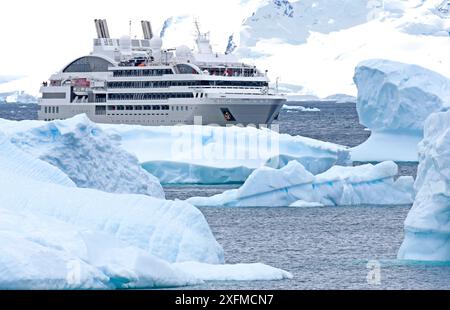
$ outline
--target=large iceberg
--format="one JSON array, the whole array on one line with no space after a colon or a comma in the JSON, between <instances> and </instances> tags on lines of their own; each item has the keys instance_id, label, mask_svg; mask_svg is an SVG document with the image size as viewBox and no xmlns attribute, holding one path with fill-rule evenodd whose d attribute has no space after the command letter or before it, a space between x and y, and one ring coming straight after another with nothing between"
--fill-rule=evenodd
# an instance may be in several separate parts
<instances>
[{"instance_id":1,"label":"large iceberg","mask_svg":"<svg viewBox=\"0 0 450 310\"><path fill-rule=\"evenodd\" d=\"M0 131L0 248L0 289L95 289L158 288L199 284L209 280L273 280L293 277L288 272L262 264L234 265L223 265L223 250L214 237L205 219L200 211L188 203L162 200L144 195L116 194L90 189L79 188L59 169L31 155L12 144L9 138Z\"/></svg>"},{"instance_id":2,"label":"large iceberg","mask_svg":"<svg viewBox=\"0 0 450 310\"><path fill-rule=\"evenodd\" d=\"M424 139L419 146L419 157L420 161L417 180L415 184L417 196L413 206L409 213L405 222L405 238L398 254L399 259L431 261L450 261L450 137L450 111L432 114L425 123Z\"/></svg>"},{"instance_id":3,"label":"large iceberg","mask_svg":"<svg viewBox=\"0 0 450 310\"><path fill-rule=\"evenodd\" d=\"M88 119L86 115L82 114L67 120L47 122L31 121L14 122L1 120L2 129L9 137L12 143L27 153L48 163L58 168L68 176L78 187L91 188L114 193L126 193L143 194L159 198L164 198L164 192L158 180L140 166L138 160L120 147L120 137L109 135Z\"/></svg>"},{"instance_id":4,"label":"large iceberg","mask_svg":"<svg viewBox=\"0 0 450 310\"><path fill-rule=\"evenodd\" d=\"M323 172L336 164L346 165L349 161L349 153L346 147L303 137L277 133L274 129L257 129L253 127L241 127L189 126L155 127L128 125L100 125L108 133L118 135L122 138L121 142L124 149L137 156L143 167L158 178L162 183L169 184L189 183L204 184L243 183L252 171L262 166L268 166L276 168L282 167L292 160L298 161L309 171L314 174Z\"/></svg>"},{"instance_id":5,"label":"large iceberg","mask_svg":"<svg viewBox=\"0 0 450 310\"><path fill-rule=\"evenodd\" d=\"M186 200L196 206L254 207L281 207L285 206L300 207L323 206L366 205L388 205L411 204L414 200L413 177L401 177L395 180L398 173L398 166L393 162L384 162L377 165L367 164L362 166L352 167L335 166L323 173L315 176L309 172L299 163L295 161L291 161L284 167L280 169L265 167L255 170L240 188L226 191L221 194L210 197L194 197Z\"/></svg>"},{"instance_id":6,"label":"large iceberg","mask_svg":"<svg viewBox=\"0 0 450 310\"><path fill-rule=\"evenodd\" d=\"M431 113L440 111L450 106L450 80L442 75L418 66L399 63L386 60L368 60L359 64L356 70L354 79L358 89L357 109L361 124L367 127L372 131L372 135L365 143L352 149L351 153L353 161L381 161L385 160L408 161L417 161L417 145L423 137L423 126L426 119Z\"/></svg>"}]
</instances>

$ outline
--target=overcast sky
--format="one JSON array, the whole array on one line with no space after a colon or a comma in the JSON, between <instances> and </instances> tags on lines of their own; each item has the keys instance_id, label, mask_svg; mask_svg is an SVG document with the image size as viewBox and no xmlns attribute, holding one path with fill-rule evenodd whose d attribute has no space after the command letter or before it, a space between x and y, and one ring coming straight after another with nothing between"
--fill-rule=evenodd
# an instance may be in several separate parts
<instances>
[{"instance_id":1,"label":"overcast sky","mask_svg":"<svg viewBox=\"0 0 450 310\"><path fill-rule=\"evenodd\" d=\"M0 76L30 76L29 83L34 83L38 80L45 80L54 72L59 70L73 59L89 53L92 49L92 39L97 36L93 20L97 18L103 18L107 19L111 37L119 37L129 33L129 21L132 20L132 35L141 36L140 21L144 19L150 20L156 33L158 33L164 21L171 16L191 15L198 17L203 29L211 31L213 43L221 52L224 47L228 37L254 9L259 0L128 0L124 1L108 0L37 0L14 0L0 2L0 29L1 39ZM186 38L182 36L179 44L190 44L193 38ZM28 89L32 85L24 85ZM40 87L36 84L36 91Z\"/></svg>"}]
</instances>

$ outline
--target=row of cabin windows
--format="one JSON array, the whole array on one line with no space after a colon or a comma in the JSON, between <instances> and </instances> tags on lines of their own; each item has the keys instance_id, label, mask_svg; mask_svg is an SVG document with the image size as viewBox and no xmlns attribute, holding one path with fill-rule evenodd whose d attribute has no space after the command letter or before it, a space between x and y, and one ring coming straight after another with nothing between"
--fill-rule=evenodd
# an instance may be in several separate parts
<instances>
[{"instance_id":1,"label":"row of cabin windows","mask_svg":"<svg viewBox=\"0 0 450 310\"><path fill-rule=\"evenodd\" d=\"M173 73L172 69L142 69L138 70L114 70L113 72L113 76L116 77L126 77L145 76L160 76L168 74L173 74Z\"/></svg>"},{"instance_id":2,"label":"row of cabin windows","mask_svg":"<svg viewBox=\"0 0 450 310\"><path fill-rule=\"evenodd\" d=\"M154 105L142 105L144 106L138 105L134 106L130 105L123 106L123 105L110 105L106 106L96 106L96 115L102 114L106 114L106 111L138 111L144 113L141 115L150 115L143 112L154 111L170 111L168 110L175 111L188 111L190 107L186 106L182 106ZM128 114L119 114L122 115L128 115ZM134 116L136 114L129 114ZM160 114L163 115L169 115L167 114ZM153 115L155 114L150 114Z\"/></svg>"},{"instance_id":3,"label":"row of cabin windows","mask_svg":"<svg viewBox=\"0 0 450 310\"><path fill-rule=\"evenodd\" d=\"M48 106L50 107L45 106L44 109L44 113L59 113L59 107L57 106L50 106L52 107Z\"/></svg>"},{"instance_id":4,"label":"row of cabin windows","mask_svg":"<svg viewBox=\"0 0 450 310\"><path fill-rule=\"evenodd\" d=\"M166 88L174 86L217 86L240 87L268 87L268 83L259 81L153 81L145 81L125 82L120 81L116 82L108 82L107 84L108 88Z\"/></svg>"},{"instance_id":5,"label":"row of cabin windows","mask_svg":"<svg viewBox=\"0 0 450 310\"><path fill-rule=\"evenodd\" d=\"M138 93L134 94L130 93L124 93L122 94L108 94L108 100L166 100L170 98L192 98L194 97L193 93Z\"/></svg>"},{"instance_id":6,"label":"row of cabin windows","mask_svg":"<svg viewBox=\"0 0 450 310\"><path fill-rule=\"evenodd\" d=\"M167 105L146 105L142 106L138 105L137 106L127 105L126 106L120 105L115 106L113 105L108 105L107 108L108 111L135 111L148 111L152 110L153 111L166 110L170 110L170 107Z\"/></svg>"}]
</instances>

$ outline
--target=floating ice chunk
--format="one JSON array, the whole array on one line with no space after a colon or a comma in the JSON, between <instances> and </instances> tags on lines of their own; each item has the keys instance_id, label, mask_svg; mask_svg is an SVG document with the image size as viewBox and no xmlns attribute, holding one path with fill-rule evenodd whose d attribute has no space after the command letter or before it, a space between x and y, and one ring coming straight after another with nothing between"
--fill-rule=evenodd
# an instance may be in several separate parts
<instances>
[{"instance_id":1,"label":"floating ice chunk","mask_svg":"<svg viewBox=\"0 0 450 310\"><path fill-rule=\"evenodd\" d=\"M357 161L378 161L385 160L408 161L417 161L417 143L422 139L424 122L430 114L450 107L450 80L435 72L415 65L411 65L385 60L368 60L359 64L356 69L354 80L358 88L357 109L361 124L371 129L372 135L367 142L351 150L352 160Z\"/></svg>"},{"instance_id":2,"label":"floating ice chunk","mask_svg":"<svg viewBox=\"0 0 450 310\"><path fill-rule=\"evenodd\" d=\"M419 145L419 156L420 162L415 186L417 193L416 200L405 221L405 238L397 256L402 259L433 261L450 261L450 137L450 110L449 112L432 114L426 121L423 141Z\"/></svg>"},{"instance_id":3,"label":"floating ice chunk","mask_svg":"<svg viewBox=\"0 0 450 310\"><path fill-rule=\"evenodd\" d=\"M231 183L243 183L253 170L265 165L276 168L283 167L288 161L295 160L303 164L307 170L315 174L325 171L335 164L349 164L349 154L347 148L339 145L302 137L283 134L267 129L232 127L194 126L157 127L124 125L100 125L106 132L122 136L122 147L137 157L145 169L154 175L163 183L174 184L187 183L208 184Z\"/></svg>"},{"instance_id":4,"label":"floating ice chunk","mask_svg":"<svg viewBox=\"0 0 450 310\"><path fill-rule=\"evenodd\" d=\"M201 279L207 281L259 281L276 280L289 279L293 278L292 274L286 271L259 263L250 264L220 265L216 265L193 262L185 262L183 263L178 263L172 264L175 268L185 273L192 274Z\"/></svg>"},{"instance_id":5,"label":"floating ice chunk","mask_svg":"<svg viewBox=\"0 0 450 310\"><path fill-rule=\"evenodd\" d=\"M164 191L156 178L142 168L135 157L123 150L120 146L120 137L109 135L104 132L95 124L88 119L86 115L82 114L66 120L48 122L8 122L2 127L8 134L12 143L35 158L39 158L57 167L73 180L78 187L98 189L104 191L116 193L127 193L144 194L159 198L164 198Z\"/></svg>"},{"instance_id":6,"label":"floating ice chunk","mask_svg":"<svg viewBox=\"0 0 450 310\"><path fill-rule=\"evenodd\" d=\"M324 205L320 203L314 202L309 202L301 200L298 200L290 205L289 207L296 207L303 208L301 207L307 208L320 207L324 207Z\"/></svg>"},{"instance_id":7,"label":"floating ice chunk","mask_svg":"<svg viewBox=\"0 0 450 310\"><path fill-rule=\"evenodd\" d=\"M378 205L387 205L410 204L414 201L413 177L403 177L395 181L394 179L398 173L398 166L393 162L384 162L374 166L370 164L356 167L350 167L336 166L321 174L315 176L310 173L298 162L293 161L281 169L276 169L265 167L255 170L241 188L229 190L221 194L210 197L194 197L186 200L197 206L255 207L275 207L290 206L300 200L299 204L312 203L328 206L359 205L369 204Z\"/></svg>"},{"instance_id":8,"label":"floating ice chunk","mask_svg":"<svg viewBox=\"0 0 450 310\"><path fill-rule=\"evenodd\" d=\"M318 108L312 108L301 106L292 105L288 105L284 104L282 108L286 110L296 110L304 112L319 112L322 111Z\"/></svg>"}]
</instances>

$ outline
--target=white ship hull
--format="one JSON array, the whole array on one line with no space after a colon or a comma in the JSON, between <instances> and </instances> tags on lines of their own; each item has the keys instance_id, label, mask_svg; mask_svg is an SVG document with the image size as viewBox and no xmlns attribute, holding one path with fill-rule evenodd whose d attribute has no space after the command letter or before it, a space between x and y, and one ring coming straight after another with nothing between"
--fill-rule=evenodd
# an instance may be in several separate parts
<instances>
[{"instance_id":1,"label":"white ship hull","mask_svg":"<svg viewBox=\"0 0 450 310\"><path fill-rule=\"evenodd\" d=\"M84 113L93 121L98 123L117 124L130 124L150 126L165 126L181 124L189 125L198 124L206 125L215 124L221 126L240 124L246 126L252 124L256 125L271 124L278 115L285 99L272 99L274 98L256 100L242 99L207 99L179 99L168 102L152 102L144 103L126 102L121 104L127 107L133 107L133 110L109 110L107 105L100 105L97 103L87 103L82 105L66 104L57 105L58 109L50 105L46 106L41 105L38 115L38 119L47 121L59 119L66 119ZM143 107L151 107L160 105L169 105L169 110L144 110ZM106 106L106 111L98 111L97 106ZM225 118L224 111L230 113L231 117ZM138 109L135 107L142 107Z\"/></svg>"}]
</instances>

